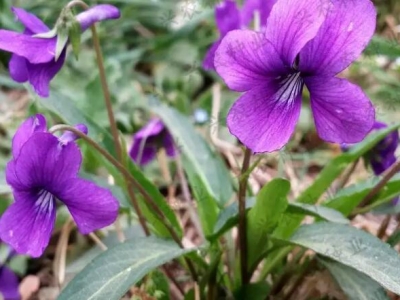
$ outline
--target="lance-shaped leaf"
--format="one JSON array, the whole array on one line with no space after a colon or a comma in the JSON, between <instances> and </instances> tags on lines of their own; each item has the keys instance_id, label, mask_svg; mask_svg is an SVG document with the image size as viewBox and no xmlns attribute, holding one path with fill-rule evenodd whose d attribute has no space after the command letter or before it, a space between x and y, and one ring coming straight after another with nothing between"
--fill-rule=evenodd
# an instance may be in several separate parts
<instances>
[{"instance_id":1,"label":"lance-shaped leaf","mask_svg":"<svg viewBox=\"0 0 400 300\"><path fill-rule=\"evenodd\" d=\"M355 269L376 281L385 288L397 294L400 294L400 256L394 249L374 236L363 231L350 226L333 223L320 222L310 225L304 225L298 229L294 235L287 241L310 249L318 253Z\"/></svg>"},{"instance_id":2,"label":"lance-shaped leaf","mask_svg":"<svg viewBox=\"0 0 400 300\"><path fill-rule=\"evenodd\" d=\"M98 256L77 275L66 287L58 298L58 300L74 300L78 299L93 300L118 300L136 283L152 270L176 258L195 250L193 249L182 249L173 242L152 237L146 238L138 238L130 240L111 248Z\"/></svg>"}]
</instances>

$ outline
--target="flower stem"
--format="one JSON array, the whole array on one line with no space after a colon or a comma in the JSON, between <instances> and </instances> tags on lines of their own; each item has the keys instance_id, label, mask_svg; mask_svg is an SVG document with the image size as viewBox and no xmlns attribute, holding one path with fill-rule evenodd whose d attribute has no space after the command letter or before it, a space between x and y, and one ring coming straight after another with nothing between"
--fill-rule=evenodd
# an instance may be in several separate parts
<instances>
[{"instance_id":1,"label":"flower stem","mask_svg":"<svg viewBox=\"0 0 400 300\"><path fill-rule=\"evenodd\" d=\"M101 250L105 251L109 248L99 239L101 238L97 237L94 233L89 233L89 235L88 236L94 241L96 245L98 245Z\"/></svg>"},{"instance_id":2,"label":"flower stem","mask_svg":"<svg viewBox=\"0 0 400 300\"><path fill-rule=\"evenodd\" d=\"M122 165L123 161L122 150L117 126L114 115L110 93L107 81L102 52L101 49L99 36L98 36L95 24L91 25L93 44L96 54L96 59L98 67L102 90L104 96L104 100L107 112L111 130L111 133L113 137L117 159ZM129 197L138 216L138 220L146 235L151 235L145 219L142 213L137 200L135 196L134 192L131 186L127 184L127 190ZM66 6L70 8L74 6L81 6L85 10L89 9L89 6L84 2L80 0L73 0Z\"/></svg>"},{"instance_id":3,"label":"flower stem","mask_svg":"<svg viewBox=\"0 0 400 300\"><path fill-rule=\"evenodd\" d=\"M99 75L105 103L110 125L111 131L114 141L116 153L116 156L121 163L122 160L122 151L120 142L119 138L118 129L116 124L112 106L112 102L108 85L106 75L100 43L100 42L95 23L91 27L93 43L94 48L96 55L96 60L99 72ZM81 6L85 10L90 8L86 3L80 0L73 0L66 6L70 8L74 6Z\"/></svg>"},{"instance_id":4,"label":"flower stem","mask_svg":"<svg viewBox=\"0 0 400 300\"><path fill-rule=\"evenodd\" d=\"M400 171L400 161L397 161L392 167L383 177L379 183L366 195L359 205L359 207L362 207L368 205L371 201L387 183L390 179Z\"/></svg>"},{"instance_id":5,"label":"flower stem","mask_svg":"<svg viewBox=\"0 0 400 300\"><path fill-rule=\"evenodd\" d=\"M166 228L169 232L173 240L183 249L184 247L178 235L171 224L157 204L147 192L136 180L124 166L110 154L106 150L101 147L93 140L88 136L79 130L71 126L65 125L55 125L48 131L52 133L65 130L71 131L94 148L119 170L125 178L129 187L129 183L138 190L143 196L147 203L151 208L158 216ZM185 258L186 262L194 280L197 281L198 277L194 266L191 261Z\"/></svg>"},{"instance_id":6,"label":"flower stem","mask_svg":"<svg viewBox=\"0 0 400 300\"><path fill-rule=\"evenodd\" d=\"M250 149L246 148L242 167L241 174L239 181L238 203L239 209L239 225L238 229L239 235L240 260L241 264L241 271L242 285L247 284L249 280L248 276L247 255L247 231L246 208L246 193L248 178L249 174L245 175L246 174L250 164L251 153Z\"/></svg>"}]
</instances>

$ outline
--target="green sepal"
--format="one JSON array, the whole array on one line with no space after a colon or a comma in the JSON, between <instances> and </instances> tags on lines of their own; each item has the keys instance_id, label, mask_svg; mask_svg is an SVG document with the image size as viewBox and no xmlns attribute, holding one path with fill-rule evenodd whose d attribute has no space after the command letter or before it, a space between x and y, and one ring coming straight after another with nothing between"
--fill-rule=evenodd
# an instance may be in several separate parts
<instances>
[{"instance_id":1,"label":"green sepal","mask_svg":"<svg viewBox=\"0 0 400 300\"><path fill-rule=\"evenodd\" d=\"M37 38L50 39L55 37L56 35L57 37L57 30L58 29L54 28L53 29L47 32L36 34L31 37Z\"/></svg>"},{"instance_id":2,"label":"green sepal","mask_svg":"<svg viewBox=\"0 0 400 300\"><path fill-rule=\"evenodd\" d=\"M61 55L61 54L67 45L69 36L68 35L68 30L65 28L63 28L59 27L57 31L57 38L55 56L55 61L57 61Z\"/></svg>"},{"instance_id":3,"label":"green sepal","mask_svg":"<svg viewBox=\"0 0 400 300\"><path fill-rule=\"evenodd\" d=\"M69 37L72 47L73 52L76 59L78 60L80 49L81 38L82 30L81 32L81 27L78 21L74 18L69 28Z\"/></svg>"}]
</instances>

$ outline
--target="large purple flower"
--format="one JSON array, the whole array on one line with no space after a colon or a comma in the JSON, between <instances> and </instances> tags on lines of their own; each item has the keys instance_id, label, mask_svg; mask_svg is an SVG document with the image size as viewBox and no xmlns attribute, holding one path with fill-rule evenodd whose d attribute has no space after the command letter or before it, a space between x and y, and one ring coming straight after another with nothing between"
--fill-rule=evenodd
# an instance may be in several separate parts
<instances>
[{"instance_id":1,"label":"large purple flower","mask_svg":"<svg viewBox=\"0 0 400 300\"><path fill-rule=\"evenodd\" d=\"M165 147L166 153L169 157L175 157L177 153L174 143L173 138L161 120L156 118L151 120L141 129L133 136L133 142L132 146L130 150L130 155L133 160L140 165L145 165L152 161L156 156L157 152L160 148Z\"/></svg>"},{"instance_id":2,"label":"large purple flower","mask_svg":"<svg viewBox=\"0 0 400 300\"><path fill-rule=\"evenodd\" d=\"M217 27L220 33L220 37L210 48L207 53L203 62L203 68L207 70L214 70L215 68L214 61L215 53L222 40L228 32L248 26L254 16L254 11L259 11L260 15L260 25L263 26L265 25L273 5L275 4L276 0L246 0L241 11L238 8L234 0L226 0L215 7L215 15Z\"/></svg>"},{"instance_id":3,"label":"large purple flower","mask_svg":"<svg viewBox=\"0 0 400 300\"><path fill-rule=\"evenodd\" d=\"M48 97L49 93L49 83L59 71L64 64L66 53L66 46L57 60L55 59L56 45L57 37L51 38L44 38L32 37L37 34L49 32L50 30L40 19L20 8L11 8L16 17L25 27L25 31L21 33L5 30L0 30L0 49L13 53L9 66L10 76L17 82L23 83L28 81L33 87L36 93L43 97ZM75 17L80 24L82 31L84 31L96 22L109 19L114 19L119 18L120 14L119 10L115 7L110 5L97 5L82 13Z\"/></svg>"},{"instance_id":4,"label":"large purple flower","mask_svg":"<svg viewBox=\"0 0 400 300\"><path fill-rule=\"evenodd\" d=\"M75 221L80 232L86 234L109 225L115 221L118 213L118 203L109 190L99 187L90 181L79 178L78 174L82 160L81 152L74 141L77 137L68 133L59 138L46 131L46 122L45 117L39 114L28 119L19 127L12 141L12 151L13 159L7 164L6 171L7 183L12 187L15 202L7 209L0 219L0 238L5 242L11 245L17 252L37 257L41 255L48 244L55 221L57 199L66 205ZM79 125L78 129L86 129L85 125Z\"/></svg>"},{"instance_id":5,"label":"large purple flower","mask_svg":"<svg viewBox=\"0 0 400 300\"><path fill-rule=\"evenodd\" d=\"M288 141L293 132L299 117L303 87L306 86L310 93L310 100L317 131L320 137L326 141L340 143L353 143L361 141L372 128L375 117L374 109L370 101L360 88L346 80L335 76L349 66L361 53L373 35L376 23L376 11L370 0L278 0L273 7L264 30L260 32L245 30L235 30L228 33L217 50L215 60L216 70L231 90L245 92L235 103L231 109L227 118L227 123L231 133L254 152L270 152L282 148Z\"/></svg>"},{"instance_id":6,"label":"large purple flower","mask_svg":"<svg viewBox=\"0 0 400 300\"><path fill-rule=\"evenodd\" d=\"M399 134L397 130L391 132L381 141L369 152L369 159L373 170L375 175L380 175L389 168L396 162L396 158L395 154L397 147L399 143ZM385 128L388 126L381 122L375 122L373 129L380 129Z\"/></svg>"}]
</instances>

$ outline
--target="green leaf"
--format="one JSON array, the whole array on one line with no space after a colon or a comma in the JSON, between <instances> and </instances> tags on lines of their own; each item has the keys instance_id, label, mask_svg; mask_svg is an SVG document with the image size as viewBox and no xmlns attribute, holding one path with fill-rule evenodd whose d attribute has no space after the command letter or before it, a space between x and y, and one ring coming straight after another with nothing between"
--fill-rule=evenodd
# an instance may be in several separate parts
<instances>
[{"instance_id":1,"label":"green leaf","mask_svg":"<svg viewBox=\"0 0 400 300\"><path fill-rule=\"evenodd\" d=\"M400 294L400 258L398 253L387 244L370 234L350 226L332 223L321 222L310 225L303 225L299 229L289 240L290 242L312 250L319 254L326 256L345 265L353 268L362 273L367 275L379 283L385 288L397 294Z\"/></svg>"},{"instance_id":2,"label":"green leaf","mask_svg":"<svg viewBox=\"0 0 400 300\"><path fill-rule=\"evenodd\" d=\"M217 221L214 227L213 234L208 237L209 240L212 241L216 239L230 229L235 226L238 222L238 203L234 202L225 209L219 213ZM246 209L248 210L251 208L255 205L255 198L248 198L250 199L246 199Z\"/></svg>"},{"instance_id":3,"label":"green leaf","mask_svg":"<svg viewBox=\"0 0 400 300\"><path fill-rule=\"evenodd\" d=\"M361 273L354 269L344 265L327 259L320 258L319 260L328 269L338 284L347 296L349 300L390 300L385 291L379 284L367 276Z\"/></svg>"},{"instance_id":4,"label":"green leaf","mask_svg":"<svg viewBox=\"0 0 400 300\"><path fill-rule=\"evenodd\" d=\"M397 245L399 242L400 244L400 230L397 230L388 238L387 243L393 247Z\"/></svg>"},{"instance_id":5,"label":"green leaf","mask_svg":"<svg viewBox=\"0 0 400 300\"><path fill-rule=\"evenodd\" d=\"M149 195L164 214L167 219L172 226L179 237L182 238L183 234L182 229L175 213L165 199L158 189L140 170L138 166L129 160L128 165L129 170L132 175ZM159 233L164 232L160 235L163 237L168 237L170 236L169 232L163 224L164 223L157 221L160 219L157 214L155 214L153 209L147 203L142 197L137 198L143 201L139 204L143 208L144 204L147 207L145 217L151 219L156 220L154 224Z\"/></svg>"},{"instance_id":6,"label":"green leaf","mask_svg":"<svg viewBox=\"0 0 400 300\"><path fill-rule=\"evenodd\" d=\"M348 187L342 190L332 199L322 205L333 208L341 212L345 215L349 215L358 205L364 198L376 185L379 181L381 177L375 177L362 182ZM383 187L377 195L373 198L371 203L381 203L385 201L389 201L396 196L400 194L400 174L397 174ZM391 207L393 210L393 205L389 204Z\"/></svg>"},{"instance_id":7,"label":"green leaf","mask_svg":"<svg viewBox=\"0 0 400 300\"><path fill-rule=\"evenodd\" d=\"M360 143L351 148L348 152L344 153L333 159L328 164L320 173L311 186L305 190L297 200L298 203L315 204L318 200L348 165L362 156L380 141L390 132L400 127L400 123L398 123L382 130L375 131L372 133ZM285 213L273 235L279 238L286 238L290 237L302 222L303 216L289 213Z\"/></svg>"},{"instance_id":8,"label":"green leaf","mask_svg":"<svg viewBox=\"0 0 400 300\"><path fill-rule=\"evenodd\" d=\"M152 109L163 121L166 125L174 138L176 147L181 151L183 164L186 173L196 200L201 223L206 236L211 235L216 222L219 209L218 206L222 207L231 197L233 193L233 189L229 172L221 159L217 154L213 153L208 145L200 135L196 131L194 127L185 116L181 114L176 110L158 102L155 99Z\"/></svg>"},{"instance_id":9,"label":"green leaf","mask_svg":"<svg viewBox=\"0 0 400 300\"><path fill-rule=\"evenodd\" d=\"M398 43L395 39L391 40L385 38L380 36L375 35L370 42L367 48L365 49L364 54L367 55L384 55L390 58L396 59L396 58L400 57L400 48Z\"/></svg>"},{"instance_id":10,"label":"green leaf","mask_svg":"<svg viewBox=\"0 0 400 300\"><path fill-rule=\"evenodd\" d=\"M74 277L79 273L95 258L103 253L103 250L96 245L81 254L77 253L78 257L73 257L72 261L67 265L66 270L66 276L70 278ZM140 225L134 225L123 229L123 232L127 240L129 240L146 237ZM103 244L107 246L107 248L111 248L121 243L118 236L116 232L112 232L101 240ZM68 209L64 206L64 210L68 211ZM58 209L57 213L58 215L59 211Z\"/></svg>"},{"instance_id":11,"label":"green leaf","mask_svg":"<svg viewBox=\"0 0 400 300\"><path fill-rule=\"evenodd\" d=\"M248 211L247 223L248 258L250 267L257 262L261 254L263 253L267 246L268 233L271 233L281 218L288 205L287 196L290 190L290 183L286 180L277 178L270 182L261 189L256 197L256 205Z\"/></svg>"},{"instance_id":12,"label":"green leaf","mask_svg":"<svg viewBox=\"0 0 400 300\"><path fill-rule=\"evenodd\" d=\"M298 213L302 214L311 215L334 223L345 224L349 224L350 221L341 213L338 211L333 209L318 205L313 205L293 202L295 203L289 203L287 211L294 214Z\"/></svg>"},{"instance_id":13,"label":"green leaf","mask_svg":"<svg viewBox=\"0 0 400 300\"><path fill-rule=\"evenodd\" d=\"M216 204L218 202L213 198L211 194L207 192L207 189L204 183L196 172L196 171L192 169L192 165L190 163L186 163L187 159L183 156L183 161L185 166L185 170L189 181L192 188L193 193L197 203L197 209L204 234L209 240L209 237L212 233L214 225L217 221L218 215L219 210Z\"/></svg>"},{"instance_id":14,"label":"green leaf","mask_svg":"<svg viewBox=\"0 0 400 300\"><path fill-rule=\"evenodd\" d=\"M175 243L157 238L151 237L147 238L139 238L130 240L111 248L98 256L77 275L67 286L62 292L57 300L76 300L74 299L99 300L119 300L128 291L130 287L136 283L152 270L170 261L187 253L194 251L194 249L181 249Z\"/></svg>"},{"instance_id":15,"label":"green leaf","mask_svg":"<svg viewBox=\"0 0 400 300\"><path fill-rule=\"evenodd\" d=\"M160 104L152 106L152 110L162 119L174 137L177 146L186 158L188 163L192 164L192 169L196 171L199 177L203 183L208 193L215 199L221 207L231 198L233 191L230 175L225 165L221 159L217 154L213 153L208 145L200 135L196 131L192 123L183 115L174 109L163 104L159 103Z\"/></svg>"}]
</instances>

